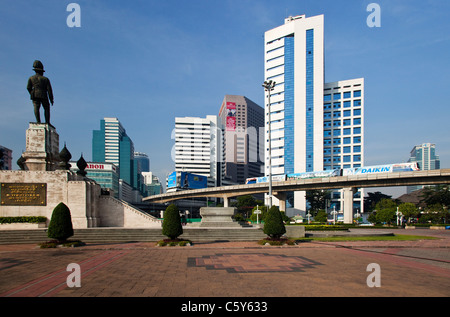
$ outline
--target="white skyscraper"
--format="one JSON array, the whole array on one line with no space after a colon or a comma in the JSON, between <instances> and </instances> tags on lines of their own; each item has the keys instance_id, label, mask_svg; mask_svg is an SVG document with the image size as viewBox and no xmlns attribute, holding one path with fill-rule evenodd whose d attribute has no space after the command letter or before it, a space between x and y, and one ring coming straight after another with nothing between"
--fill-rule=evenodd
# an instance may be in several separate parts
<instances>
[{"instance_id":1,"label":"white skyscraper","mask_svg":"<svg viewBox=\"0 0 450 317\"><path fill-rule=\"evenodd\" d=\"M271 94L271 135L272 175L278 175L311 171L323 170L323 100L324 78L324 19L323 15L307 18L304 15L286 18L284 24L265 33L265 80L272 80L277 83ZM299 211L306 211L305 192L294 192L294 207ZM266 134L267 136L268 110L266 97ZM266 165L265 173L269 176L269 166ZM269 146L269 140L266 136L266 150ZM268 163L268 156L264 159Z\"/></svg>"},{"instance_id":2,"label":"white skyscraper","mask_svg":"<svg viewBox=\"0 0 450 317\"><path fill-rule=\"evenodd\" d=\"M221 125L217 116L206 116L206 118L190 117L179 117L175 118L175 129L172 136L175 140L175 145L172 151L172 158L174 158L176 172L188 172L201 175L208 177L208 185L215 186L220 186L224 175L223 160L224 162L223 139L223 130Z\"/></svg>"},{"instance_id":3,"label":"white skyscraper","mask_svg":"<svg viewBox=\"0 0 450 317\"><path fill-rule=\"evenodd\" d=\"M270 96L271 161L272 175L280 175L363 165L363 131L364 79L342 81L325 84L324 79L324 15L307 18L303 15L286 18L284 24L265 33L264 69L265 79L275 81L276 85ZM293 207L289 214L307 211L305 192L295 192L288 195L288 206ZM269 175L268 155L269 151L268 126L269 119L267 91L265 97L265 137L266 158L265 175ZM278 204L275 198L273 203ZM339 195L334 196L339 200Z\"/></svg>"},{"instance_id":4,"label":"white skyscraper","mask_svg":"<svg viewBox=\"0 0 450 317\"><path fill-rule=\"evenodd\" d=\"M120 122L117 118L109 118L104 118L105 124L105 162L113 163L119 166L119 145L120 141L125 133L125 130Z\"/></svg>"}]
</instances>

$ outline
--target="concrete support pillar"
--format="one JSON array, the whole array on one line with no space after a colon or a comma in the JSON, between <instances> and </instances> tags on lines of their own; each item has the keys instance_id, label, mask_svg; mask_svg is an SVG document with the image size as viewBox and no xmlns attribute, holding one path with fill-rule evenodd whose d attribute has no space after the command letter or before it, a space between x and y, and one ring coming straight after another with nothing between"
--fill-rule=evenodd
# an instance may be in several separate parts
<instances>
[{"instance_id":1,"label":"concrete support pillar","mask_svg":"<svg viewBox=\"0 0 450 317\"><path fill-rule=\"evenodd\" d=\"M279 210L282 211L286 212L286 204L287 194L285 192L282 192L278 193L274 193L274 195L279 201Z\"/></svg>"},{"instance_id":2,"label":"concrete support pillar","mask_svg":"<svg viewBox=\"0 0 450 317\"><path fill-rule=\"evenodd\" d=\"M229 200L228 196L223 196L224 207L227 208L229 207Z\"/></svg>"},{"instance_id":3,"label":"concrete support pillar","mask_svg":"<svg viewBox=\"0 0 450 317\"><path fill-rule=\"evenodd\" d=\"M343 188L343 202L344 224L352 224L353 222L353 197L356 191L356 188L355 188L349 187L351 188Z\"/></svg>"}]
</instances>

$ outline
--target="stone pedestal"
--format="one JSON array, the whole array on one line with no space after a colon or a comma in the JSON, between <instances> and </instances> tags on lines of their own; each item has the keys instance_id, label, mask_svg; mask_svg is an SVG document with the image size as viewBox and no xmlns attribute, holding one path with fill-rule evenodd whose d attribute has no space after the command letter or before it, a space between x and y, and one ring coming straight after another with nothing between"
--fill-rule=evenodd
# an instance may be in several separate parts
<instances>
[{"instance_id":1,"label":"stone pedestal","mask_svg":"<svg viewBox=\"0 0 450 317\"><path fill-rule=\"evenodd\" d=\"M241 227L241 225L237 222L232 219L236 209L229 207L201 207L200 210L200 215L203 217L199 226L202 227L212 227L216 228L225 227Z\"/></svg>"},{"instance_id":2,"label":"stone pedestal","mask_svg":"<svg viewBox=\"0 0 450 317\"><path fill-rule=\"evenodd\" d=\"M57 133L55 128L47 124L41 123L30 123L26 133L26 150L22 155L25 161L25 166L27 170L34 171L52 171L56 170L59 162L59 136Z\"/></svg>"}]
</instances>

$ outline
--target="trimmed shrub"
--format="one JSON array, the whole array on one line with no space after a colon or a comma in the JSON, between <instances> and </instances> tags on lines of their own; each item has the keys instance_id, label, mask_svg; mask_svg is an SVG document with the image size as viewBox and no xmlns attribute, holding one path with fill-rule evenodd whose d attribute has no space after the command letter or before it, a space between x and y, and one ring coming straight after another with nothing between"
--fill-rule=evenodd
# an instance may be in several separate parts
<instances>
[{"instance_id":1,"label":"trimmed shrub","mask_svg":"<svg viewBox=\"0 0 450 317\"><path fill-rule=\"evenodd\" d=\"M56 206L53 211L52 215L47 232L48 237L60 241L65 241L74 234L71 218L70 209L62 202Z\"/></svg>"},{"instance_id":2,"label":"trimmed shrub","mask_svg":"<svg viewBox=\"0 0 450 317\"><path fill-rule=\"evenodd\" d=\"M273 239L277 239L281 237L286 231L285 225L284 225L281 213L278 207L276 206L272 206L267 213L265 218L265 222L263 232Z\"/></svg>"},{"instance_id":3,"label":"trimmed shrub","mask_svg":"<svg viewBox=\"0 0 450 317\"><path fill-rule=\"evenodd\" d=\"M162 227L162 234L168 237L173 240L175 239L183 233L183 230L181 222L181 218L179 214L179 211L177 206L173 204L172 204L170 205L169 205L164 213L164 217Z\"/></svg>"}]
</instances>

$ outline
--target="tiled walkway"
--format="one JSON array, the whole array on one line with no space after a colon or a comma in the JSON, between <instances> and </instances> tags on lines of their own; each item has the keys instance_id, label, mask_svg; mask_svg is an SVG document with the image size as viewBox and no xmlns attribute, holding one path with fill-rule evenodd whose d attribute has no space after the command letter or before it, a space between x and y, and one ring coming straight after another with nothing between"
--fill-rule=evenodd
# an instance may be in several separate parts
<instances>
[{"instance_id":1,"label":"tiled walkway","mask_svg":"<svg viewBox=\"0 0 450 317\"><path fill-rule=\"evenodd\" d=\"M238 242L196 243L189 247L157 247L152 243L94 244L76 248L40 249L33 245L0 245L0 297L181 297L185 298L198 297L349 297L379 296L386 297L415 296L450 297L450 231L418 230L411 232L402 229L401 234L436 235L440 240L349 242L305 242L295 246L272 247L259 245L255 242ZM379 264L381 287L368 287L367 280L369 275L368 266L371 262ZM72 263L79 264L81 287L68 287L67 279L74 271L66 269Z\"/></svg>"}]
</instances>

